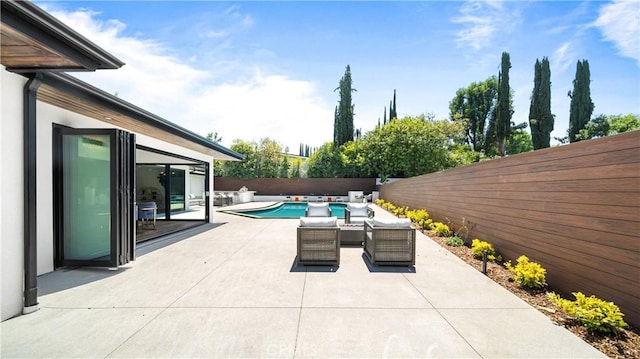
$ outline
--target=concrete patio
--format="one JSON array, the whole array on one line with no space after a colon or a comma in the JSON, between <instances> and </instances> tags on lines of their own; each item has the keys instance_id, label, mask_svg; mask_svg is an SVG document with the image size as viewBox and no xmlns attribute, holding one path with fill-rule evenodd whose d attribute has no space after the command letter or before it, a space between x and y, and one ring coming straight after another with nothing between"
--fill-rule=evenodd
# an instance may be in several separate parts
<instances>
[{"instance_id":1,"label":"concrete patio","mask_svg":"<svg viewBox=\"0 0 640 359\"><path fill-rule=\"evenodd\" d=\"M498 358L598 358L604 355L483 275L422 234L417 235L416 267L371 267L362 255L362 248L342 247L340 267L303 267L295 265L297 220L263 220L216 213L217 227L142 255L135 261L117 271L92 268L65 269L39 277L40 311L1 322L1 358L38 357L81 357L86 358L231 357L250 358L281 357L294 358L315 357ZM392 216L379 208L375 208L377 217Z\"/></svg>"}]
</instances>

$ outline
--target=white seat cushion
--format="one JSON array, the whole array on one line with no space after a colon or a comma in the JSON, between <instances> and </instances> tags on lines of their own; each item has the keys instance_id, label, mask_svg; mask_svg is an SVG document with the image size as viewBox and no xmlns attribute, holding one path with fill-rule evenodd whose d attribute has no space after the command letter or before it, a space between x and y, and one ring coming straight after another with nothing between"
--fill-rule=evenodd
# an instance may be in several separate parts
<instances>
[{"instance_id":1,"label":"white seat cushion","mask_svg":"<svg viewBox=\"0 0 640 359\"><path fill-rule=\"evenodd\" d=\"M300 217L300 227L337 227L337 217Z\"/></svg>"},{"instance_id":2,"label":"white seat cushion","mask_svg":"<svg viewBox=\"0 0 640 359\"><path fill-rule=\"evenodd\" d=\"M373 227L377 227L398 228L410 228L411 220L407 218L384 219L373 218L370 223L372 223Z\"/></svg>"},{"instance_id":3,"label":"white seat cushion","mask_svg":"<svg viewBox=\"0 0 640 359\"><path fill-rule=\"evenodd\" d=\"M329 215L329 203L308 203L307 208L307 217L328 217Z\"/></svg>"},{"instance_id":4,"label":"white seat cushion","mask_svg":"<svg viewBox=\"0 0 640 359\"><path fill-rule=\"evenodd\" d=\"M350 203L346 205L348 210L349 209L351 218L352 217L367 217L368 215L368 205L363 203L364 204L360 204Z\"/></svg>"}]
</instances>

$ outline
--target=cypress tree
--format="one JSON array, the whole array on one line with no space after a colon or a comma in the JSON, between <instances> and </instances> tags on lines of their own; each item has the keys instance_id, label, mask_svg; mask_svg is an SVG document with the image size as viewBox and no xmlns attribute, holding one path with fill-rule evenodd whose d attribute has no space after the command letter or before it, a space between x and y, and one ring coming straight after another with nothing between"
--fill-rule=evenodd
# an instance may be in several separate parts
<instances>
[{"instance_id":1,"label":"cypress tree","mask_svg":"<svg viewBox=\"0 0 640 359\"><path fill-rule=\"evenodd\" d=\"M392 100L390 100L389 117L389 122L390 122L394 119L393 108L393 104Z\"/></svg>"},{"instance_id":2,"label":"cypress tree","mask_svg":"<svg viewBox=\"0 0 640 359\"><path fill-rule=\"evenodd\" d=\"M534 150L550 147L550 136L554 126L554 116L551 112L551 87L549 61L547 57L543 57L542 62L536 60L534 75L534 87L531 98L531 102L529 118L532 140Z\"/></svg>"},{"instance_id":3,"label":"cypress tree","mask_svg":"<svg viewBox=\"0 0 640 359\"><path fill-rule=\"evenodd\" d=\"M392 108L393 114L392 118L397 119L396 99L396 91L394 88L393 103Z\"/></svg>"},{"instance_id":4,"label":"cypress tree","mask_svg":"<svg viewBox=\"0 0 640 359\"><path fill-rule=\"evenodd\" d=\"M383 124L385 124L386 126L387 122L387 113L386 106L384 107L384 111Z\"/></svg>"},{"instance_id":5,"label":"cypress tree","mask_svg":"<svg viewBox=\"0 0 640 359\"><path fill-rule=\"evenodd\" d=\"M501 68L499 75L498 95L496 109L495 130L495 134L497 141L499 154L504 157L506 153L506 142L510 134L510 129L512 112L511 105L511 97L509 83L509 70L511 66L509 53L503 51L502 55Z\"/></svg>"},{"instance_id":6,"label":"cypress tree","mask_svg":"<svg viewBox=\"0 0 640 359\"><path fill-rule=\"evenodd\" d=\"M589 121L594 109L594 105L590 96L590 74L588 60L577 61L576 74L573 84L573 91L570 91L568 95L571 99L570 105L569 126L568 134L569 142L575 142L581 140L576 135L583 129Z\"/></svg>"},{"instance_id":7,"label":"cypress tree","mask_svg":"<svg viewBox=\"0 0 640 359\"><path fill-rule=\"evenodd\" d=\"M354 111L354 107L352 103L352 92L356 91L352 87L352 82L350 68L348 64L344 74L339 83L339 87L335 89L339 91L339 102L336 110L334 124L334 144L336 148L348 142L353 140L354 128L353 123Z\"/></svg>"}]
</instances>

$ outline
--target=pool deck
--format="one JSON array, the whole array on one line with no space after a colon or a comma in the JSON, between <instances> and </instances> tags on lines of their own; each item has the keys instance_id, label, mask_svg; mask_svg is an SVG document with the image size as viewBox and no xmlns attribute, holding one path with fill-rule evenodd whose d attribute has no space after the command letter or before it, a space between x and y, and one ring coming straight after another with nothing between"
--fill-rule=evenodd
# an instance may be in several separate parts
<instances>
[{"instance_id":1,"label":"pool deck","mask_svg":"<svg viewBox=\"0 0 640 359\"><path fill-rule=\"evenodd\" d=\"M295 263L297 219L254 219L216 212L214 228L140 256L137 260L115 271L93 268L64 269L39 277L39 311L0 323L2 358L69 358L149 358L170 357L193 358L307 358L439 357L444 358L600 358L604 355L565 329L552 323L547 317L422 234L417 234L416 267L375 267L366 262L359 247L342 247L340 267L300 266ZM374 205L377 217L392 216Z\"/></svg>"}]
</instances>

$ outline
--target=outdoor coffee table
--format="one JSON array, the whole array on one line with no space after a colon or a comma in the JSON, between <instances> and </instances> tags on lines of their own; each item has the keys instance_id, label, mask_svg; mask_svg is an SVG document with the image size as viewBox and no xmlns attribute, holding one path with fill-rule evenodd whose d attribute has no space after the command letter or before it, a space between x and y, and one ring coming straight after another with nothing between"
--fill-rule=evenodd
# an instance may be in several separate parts
<instances>
[{"instance_id":1,"label":"outdoor coffee table","mask_svg":"<svg viewBox=\"0 0 640 359\"><path fill-rule=\"evenodd\" d=\"M362 246L364 241L364 223L358 224L340 224L339 226L340 230L341 244L354 245Z\"/></svg>"}]
</instances>

